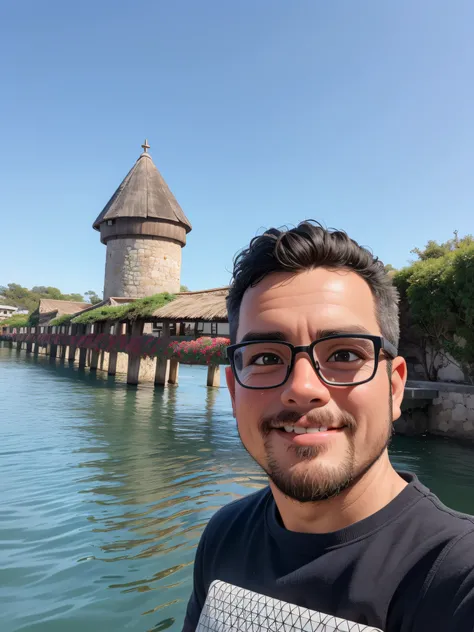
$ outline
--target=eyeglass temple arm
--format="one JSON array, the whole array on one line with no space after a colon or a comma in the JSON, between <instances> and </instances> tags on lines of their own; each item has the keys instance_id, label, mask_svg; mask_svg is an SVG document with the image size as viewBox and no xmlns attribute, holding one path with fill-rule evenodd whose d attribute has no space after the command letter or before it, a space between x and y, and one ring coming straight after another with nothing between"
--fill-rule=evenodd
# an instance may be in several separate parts
<instances>
[{"instance_id":1,"label":"eyeglass temple arm","mask_svg":"<svg viewBox=\"0 0 474 632\"><path fill-rule=\"evenodd\" d=\"M394 345L384 338L382 338L382 349L389 355L393 358L397 357L398 353L398 350Z\"/></svg>"}]
</instances>

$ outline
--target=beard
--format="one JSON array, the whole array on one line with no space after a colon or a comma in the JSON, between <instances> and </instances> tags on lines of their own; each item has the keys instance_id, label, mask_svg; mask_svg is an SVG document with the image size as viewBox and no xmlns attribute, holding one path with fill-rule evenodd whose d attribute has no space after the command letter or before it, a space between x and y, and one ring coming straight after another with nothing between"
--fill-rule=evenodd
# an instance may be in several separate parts
<instances>
[{"instance_id":1,"label":"beard","mask_svg":"<svg viewBox=\"0 0 474 632\"><path fill-rule=\"evenodd\" d=\"M357 428L357 421L353 416L345 412L336 415L328 411L314 410L304 416L308 421L328 427L333 426L343 426L348 440L347 449L338 463L334 465L318 463L318 459L328 450L327 445L309 446L289 446L288 451L293 457L293 463L289 465L282 462L275 453L271 434L274 430L274 423L295 424L303 415L290 411L283 411L277 416L265 417L260 420L259 429L264 440L265 464L257 462L277 488L286 496L300 503L317 502L332 498L354 485L378 460L388 447L393 433L391 400L388 415L383 429L371 446L362 464L355 448L355 435Z\"/></svg>"}]
</instances>

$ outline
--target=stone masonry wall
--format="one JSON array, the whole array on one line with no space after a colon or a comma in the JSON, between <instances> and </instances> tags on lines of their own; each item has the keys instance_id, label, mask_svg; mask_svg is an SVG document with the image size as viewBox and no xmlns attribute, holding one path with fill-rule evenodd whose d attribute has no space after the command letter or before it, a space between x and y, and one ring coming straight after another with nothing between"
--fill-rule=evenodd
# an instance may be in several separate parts
<instances>
[{"instance_id":1,"label":"stone masonry wall","mask_svg":"<svg viewBox=\"0 0 474 632\"><path fill-rule=\"evenodd\" d=\"M425 405L414 407L406 407L402 406L402 413L399 419L394 421L394 430L396 434L411 436L424 434L428 432L429 410L430 406L427 402Z\"/></svg>"},{"instance_id":2,"label":"stone masonry wall","mask_svg":"<svg viewBox=\"0 0 474 632\"><path fill-rule=\"evenodd\" d=\"M138 298L166 291L172 293L179 292L180 284L181 260L181 246L175 243L159 239L141 238L133 238L109 240L107 244L104 292L104 298L125 296L134 298Z\"/></svg>"},{"instance_id":3,"label":"stone masonry wall","mask_svg":"<svg viewBox=\"0 0 474 632\"><path fill-rule=\"evenodd\" d=\"M440 391L439 396L432 401L432 405L429 408L429 432L434 434L465 439L474 439L474 392L460 392Z\"/></svg>"}]
</instances>

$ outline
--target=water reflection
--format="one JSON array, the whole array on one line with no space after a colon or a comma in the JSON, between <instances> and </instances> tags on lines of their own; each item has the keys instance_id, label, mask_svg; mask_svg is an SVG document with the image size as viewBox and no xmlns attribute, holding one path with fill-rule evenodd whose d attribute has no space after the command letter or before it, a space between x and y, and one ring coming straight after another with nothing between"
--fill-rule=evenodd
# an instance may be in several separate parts
<instances>
[{"instance_id":1,"label":"water reflection","mask_svg":"<svg viewBox=\"0 0 474 632\"><path fill-rule=\"evenodd\" d=\"M5 580L0 596L2 631L33 630L42 632L96 630L107 632L122 629L141 632L180 628L191 585L192 563L199 535L212 514L224 504L265 484L262 474L241 447L226 390L205 388L205 367L180 367L180 385L156 389L145 384L130 390L122 379L50 362L48 358L14 354L8 348L0 351L0 423L0 474L3 484L0 493L0 561ZM400 467L417 472L447 502L474 514L469 487L474 475L473 449L450 442L396 438L392 447L393 460ZM15 600L21 593L21 608Z\"/></svg>"}]
</instances>

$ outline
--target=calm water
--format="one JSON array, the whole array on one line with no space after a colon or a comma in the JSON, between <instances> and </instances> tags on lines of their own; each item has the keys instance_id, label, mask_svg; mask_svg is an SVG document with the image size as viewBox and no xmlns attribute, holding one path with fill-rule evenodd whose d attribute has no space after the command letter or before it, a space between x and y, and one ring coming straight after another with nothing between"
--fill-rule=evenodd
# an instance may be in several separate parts
<instances>
[{"instance_id":1,"label":"calm water","mask_svg":"<svg viewBox=\"0 0 474 632\"><path fill-rule=\"evenodd\" d=\"M240 445L226 390L205 388L205 367L180 367L180 386L157 390L147 386L132 388L101 375L53 364L45 357L36 358L0 346L0 629L4 632L22 631L49 632L95 632L180 630L191 586L192 564L198 538L206 522L220 506L261 486L265 480ZM416 472L447 504L474 514L474 449L447 440L397 438L392 447L394 465Z\"/></svg>"}]
</instances>

